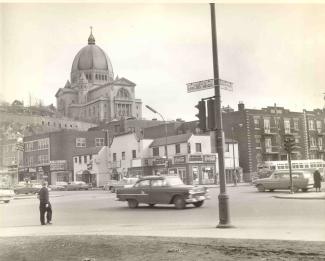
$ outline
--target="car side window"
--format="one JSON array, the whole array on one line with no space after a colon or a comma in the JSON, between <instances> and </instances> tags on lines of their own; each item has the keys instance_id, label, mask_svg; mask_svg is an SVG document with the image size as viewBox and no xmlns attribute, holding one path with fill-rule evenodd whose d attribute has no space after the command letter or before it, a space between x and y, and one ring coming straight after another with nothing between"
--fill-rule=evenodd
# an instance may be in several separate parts
<instances>
[{"instance_id":1,"label":"car side window","mask_svg":"<svg viewBox=\"0 0 325 261\"><path fill-rule=\"evenodd\" d=\"M165 180L159 179L155 180L152 180L151 182L151 186L154 187L158 187L165 186L166 184Z\"/></svg>"},{"instance_id":2,"label":"car side window","mask_svg":"<svg viewBox=\"0 0 325 261\"><path fill-rule=\"evenodd\" d=\"M150 180L142 180L138 182L133 186L136 187L149 187L150 185Z\"/></svg>"}]
</instances>

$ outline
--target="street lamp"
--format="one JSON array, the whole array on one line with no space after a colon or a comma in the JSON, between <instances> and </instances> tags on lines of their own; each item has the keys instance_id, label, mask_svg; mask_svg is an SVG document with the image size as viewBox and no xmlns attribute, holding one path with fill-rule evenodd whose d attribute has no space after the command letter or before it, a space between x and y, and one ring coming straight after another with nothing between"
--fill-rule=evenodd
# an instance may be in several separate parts
<instances>
[{"instance_id":1,"label":"street lamp","mask_svg":"<svg viewBox=\"0 0 325 261\"><path fill-rule=\"evenodd\" d=\"M163 116L157 111L148 105L145 105L146 109L147 108L154 113L159 115L162 119L164 121L165 127L165 154L167 162L167 166L166 167L167 171L167 175L169 171L168 168L168 157L167 142L167 123Z\"/></svg>"}]
</instances>

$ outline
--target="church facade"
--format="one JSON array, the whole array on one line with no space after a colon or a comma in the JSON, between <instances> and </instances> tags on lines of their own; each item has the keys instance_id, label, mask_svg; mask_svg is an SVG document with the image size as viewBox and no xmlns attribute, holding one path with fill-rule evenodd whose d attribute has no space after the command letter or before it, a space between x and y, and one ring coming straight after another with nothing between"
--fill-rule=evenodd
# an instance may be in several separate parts
<instances>
[{"instance_id":1,"label":"church facade","mask_svg":"<svg viewBox=\"0 0 325 261\"><path fill-rule=\"evenodd\" d=\"M77 54L74 59L71 70L71 79L67 81L64 87L59 89L56 94L57 104L58 111L64 116L78 120L90 122L94 123L109 122L115 119L117 120L131 118L142 119L142 104L141 100L135 98L135 88L136 84L125 78L114 77L113 68L109 58L105 52L100 47L95 44L95 39L91 31L88 41L88 45L82 48Z\"/></svg>"}]
</instances>

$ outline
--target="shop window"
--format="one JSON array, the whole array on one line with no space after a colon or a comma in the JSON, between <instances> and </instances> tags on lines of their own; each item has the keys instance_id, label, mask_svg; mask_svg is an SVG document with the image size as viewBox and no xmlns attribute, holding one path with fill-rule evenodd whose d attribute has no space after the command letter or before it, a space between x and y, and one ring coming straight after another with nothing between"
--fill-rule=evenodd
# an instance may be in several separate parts
<instances>
[{"instance_id":1,"label":"shop window","mask_svg":"<svg viewBox=\"0 0 325 261\"><path fill-rule=\"evenodd\" d=\"M87 163L87 155L85 155L84 158L84 163Z\"/></svg>"}]
</instances>

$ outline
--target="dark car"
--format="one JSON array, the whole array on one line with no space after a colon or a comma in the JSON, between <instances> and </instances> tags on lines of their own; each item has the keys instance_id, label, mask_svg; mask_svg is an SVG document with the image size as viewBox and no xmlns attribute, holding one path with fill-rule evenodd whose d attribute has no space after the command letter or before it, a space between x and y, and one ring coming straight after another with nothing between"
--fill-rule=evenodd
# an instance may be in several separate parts
<instances>
[{"instance_id":1,"label":"dark car","mask_svg":"<svg viewBox=\"0 0 325 261\"><path fill-rule=\"evenodd\" d=\"M127 201L130 208L136 208L140 202L141 203L148 204L151 208L156 204L174 204L176 209L184 209L187 204L192 204L196 207L201 207L206 199L208 199L207 193L207 189L204 187L185 185L178 176L145 176L147 177L142 177L131 187L119 188L116 193L117 200L122 201Z\"/></svg>"}]
</instances>

